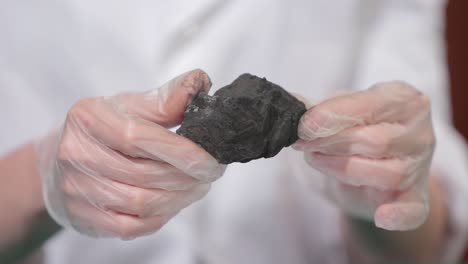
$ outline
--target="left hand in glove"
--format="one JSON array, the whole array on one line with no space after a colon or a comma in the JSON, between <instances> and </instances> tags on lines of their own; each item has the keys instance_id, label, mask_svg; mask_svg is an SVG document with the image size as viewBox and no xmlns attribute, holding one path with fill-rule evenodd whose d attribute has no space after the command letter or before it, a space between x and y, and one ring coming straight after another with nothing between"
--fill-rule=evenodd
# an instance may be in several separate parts
<instances>
[{"instance_id":1,"label":"left hand in glove","mask_svg":"<svg viewBox=\"0 0 468 264\"><path fill-rule=\"evenodd\" d=\"M409 230L419 227L425 220L429 212L427 183L432 156L435 144L435 138L432 126L429 100L425 95L406 83L397 81L377 84L367 90L329 99L309 109L301 119L298 131L300 139L293 147L304 152L305 158L308 164L325 175L328 182L325 195L346 212L354 216L367 219L373 219L377 226L389 230Z\"/></svg>"}]
</instances>

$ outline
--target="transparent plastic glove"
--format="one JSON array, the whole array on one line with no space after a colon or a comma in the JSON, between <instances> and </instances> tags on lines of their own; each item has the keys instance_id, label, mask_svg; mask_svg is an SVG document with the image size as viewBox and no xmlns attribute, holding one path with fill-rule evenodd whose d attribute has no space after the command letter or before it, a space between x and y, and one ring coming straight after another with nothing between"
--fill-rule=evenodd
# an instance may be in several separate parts
<instances>
[{"instance_id":1,"label":"transparent plastic glove","mask_svg":"<svg viewBox=\"0 0 468 264\"><path fill-rule=\"evenodd\" d=\"M124 239L130 239L157 231L172 217L185 207L204 196L210 188L210 183L222 175L225 168L200 147L189 140L166 129L181 123L187 105L198 92L209 90L211 83L208 76L202 70L194 70L178 77L155 90L142 93L130 93L109 97L86 98L79 101L70 109L63 125L38 142L36 147L43 184L44 197L48 211L57 222L87 235L98 237L118 237Z\"/></svg>"},{"instance_id":2,"label":"transparent plastic glove","mask_svg":"<svg viewBox=\"0 0 468 264\"><path fill-rule=\"evenodd\" d=\"M428 214L428 199L427 182L431 160L435 144L435 138L431 122L430 105L428 98L406 83L396 81L378 84L367 90L332 98L310 108L301 119L298 131L300 139L293 147L304 152L305 158L308 164L325 175L326 182L325 195L349 214L374 221L377 226L389 230L407 230L416 228L424 222Z\"/></svg>"}]
</instances>

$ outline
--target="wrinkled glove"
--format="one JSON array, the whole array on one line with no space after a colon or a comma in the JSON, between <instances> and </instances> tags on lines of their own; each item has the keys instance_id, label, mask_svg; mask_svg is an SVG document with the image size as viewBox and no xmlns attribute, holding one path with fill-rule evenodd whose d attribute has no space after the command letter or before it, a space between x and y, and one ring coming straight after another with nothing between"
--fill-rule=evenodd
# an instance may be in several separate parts
<instances>
[{"instance_id":1,"label":"wrinkled glove","mask_svg":"<svg viewBox=\"0 0 468 264\"><path fill-rule=\"evenodd\" d=\"M43 184L44 199L49 213L59 223L88 235L98 237L118 237L124 239L130 239L155 232L182 209L206 195L212 182L223 174L225 166L218 164L216 160L200 147L191 141L168 130L182 121L185 109L193 97L201 91L208 91L211 85L209 78L202 70L194 70L178 77L155 90L142 93L130 93L109 97L88 98L80 100L69 110L66 120L62 126L39 141L36 147Z\"/></svg>"},{"instance_id":2,"label":"wrinkled glove","mask_svg":"<svg viewBox=\"0 0 468 264\"><path fill-rule=\"evenodd\" d=\"M300 139L293 147L304 152L305 159L308 164L325 175L326 182L324 190L324 195L350 215L374 221L377 226L389 230L409 230L420 226L425 220L429 212L427 183L430 165L435 143L435 138L431 121L430 104L428 98L406 83L400 82L379 83L367 90L332 98L310 108L301 119L298 132Z\"/></svg>"}]
</instances>

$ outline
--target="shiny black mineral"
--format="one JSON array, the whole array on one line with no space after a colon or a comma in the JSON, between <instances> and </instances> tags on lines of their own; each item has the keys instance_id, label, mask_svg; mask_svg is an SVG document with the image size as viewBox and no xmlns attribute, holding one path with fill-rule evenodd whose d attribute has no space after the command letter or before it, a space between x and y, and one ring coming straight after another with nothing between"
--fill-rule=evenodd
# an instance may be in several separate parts
<instances>
[{"instance_id":1,"label":"shiny black mineral","mask_svg":"<svg viewBox=\"0 0 468 264\"><path fill-rule=\"evenodd\" d=\"M281 87L262 78L248 74L243 74L230 84L220 89L212 96L202 93L197 96L186 109L181 127L175 132L190 139L200 145L221 163L226 164L237 162L247 162L254 159L274 157L283 147L291 145L298 139L297 130L299 119L306 110L305 105L294 97Z\"/></svg>"}]
</instances>

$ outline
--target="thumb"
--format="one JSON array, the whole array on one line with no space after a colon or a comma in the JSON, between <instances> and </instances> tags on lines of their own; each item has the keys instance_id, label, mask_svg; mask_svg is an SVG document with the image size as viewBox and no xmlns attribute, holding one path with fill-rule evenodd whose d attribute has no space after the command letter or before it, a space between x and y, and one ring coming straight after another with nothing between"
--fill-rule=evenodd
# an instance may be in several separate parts
<instances>
[{"instance_id":1,"label":"thumb","mask_svg":"<svg viewBox=\"0 0 468 264\"><path fill-rule=\"evenodd\" d=\"M128 93L109 98L121 110L144 119L168 128L178 125L183 120L183 114L187 106L198 93L203 92L208 92L211 86L211 82L209 77L203 70L196 69L191 71L184 73L168 82L156 89L140 93Z\"/></svg>"},{"instance_id":2,"label":"thumb","mask_svg":"<svg viewBox=\"0 0 468 264\"><path fill-rule=\"evenodd\" d=\"M428 216L429 208L427 194L426 192L421 193L418 188L412 187L399 195L393 202L380 205L375 212L374 219L376 226L388 230L398 230L403 231L415 229L423 224Z\"/></svg>"}]
</instances>

